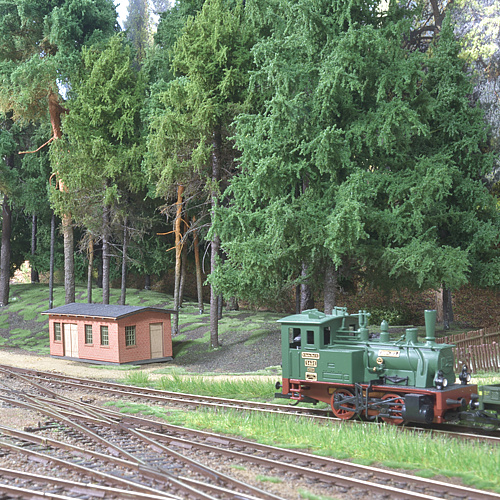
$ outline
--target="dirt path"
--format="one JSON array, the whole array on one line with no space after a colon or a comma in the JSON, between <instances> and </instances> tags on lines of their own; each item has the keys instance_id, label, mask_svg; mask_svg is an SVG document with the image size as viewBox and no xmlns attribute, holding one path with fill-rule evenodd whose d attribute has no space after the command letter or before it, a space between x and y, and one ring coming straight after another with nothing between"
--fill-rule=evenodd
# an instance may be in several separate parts
<instances>
[{"instance_id":1,"label":"dirt path","mask_svg":"<svg viewBox=\"0 0 500 500\"><path fill-rule=\"evenodd\" d=\"M38 370L48 372L60 373L64 375L94 379L103 379L112 380L123 379L128 371L123 369L115 369L111 366L101 368L85 363L53 358L48 356L39 356L34 354L15 352L8 350L0 349L0 364L11 366ZM163 364L153 364L141 367L141 370L146 372L158 370Z\"/></svg>"}]
</instances>

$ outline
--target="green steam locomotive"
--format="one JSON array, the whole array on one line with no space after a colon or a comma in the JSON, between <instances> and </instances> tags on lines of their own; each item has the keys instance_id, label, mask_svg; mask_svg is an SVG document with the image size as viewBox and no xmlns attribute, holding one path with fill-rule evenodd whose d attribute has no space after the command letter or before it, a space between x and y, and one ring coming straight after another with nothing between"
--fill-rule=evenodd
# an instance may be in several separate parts
<instances>
[{"instance_id":1,"label":"green steam locomotive","mask_svg":"<svg viewBox=\"0 0 500 500\"><path fill-rule=\"evenodd\" d=\"M417 328L408 328L403 336L396 341L390 340L388 324L384 320L378 337L368 331L369 313L360 310L358 314L348 314L346 308L336 307L329 316L315 309L281 318L282 381L276 384L276 388L282 391L275 396L305 402L316 403L320 401L330 404L333 414L340 419L351 419L357 417L369 420L379 419L394 424L409 422L428 424L464 420L470 420L496 424L497 414L492 415L481 410L477 385L470 384L471 377L464 365L456 383L452 345L438 344L435 340L436 310L425 311L426 333L425 342L418 341Z\"/></svg>"}]
</instances>

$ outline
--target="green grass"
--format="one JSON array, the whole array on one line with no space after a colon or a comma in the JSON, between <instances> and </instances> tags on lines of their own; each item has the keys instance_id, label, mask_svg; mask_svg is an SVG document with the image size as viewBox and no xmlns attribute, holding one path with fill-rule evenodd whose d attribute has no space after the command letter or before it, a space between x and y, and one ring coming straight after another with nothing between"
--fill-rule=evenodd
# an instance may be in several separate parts
<instances>
[{"instance_id":1,"label":"green grass","mask_svg":"<svg viewBox=\"0 0 500 500\"><path fill-rule=\"evenodd\" d=\"M168 422L193 428L240 436L266 444L294 448L305 449L320 455L341 459L351 458L356 462L411 470L423 477L431 477L441 474L451 477L460 477L465 483L474 487L491 488L500 493L500 448L493 445L482 443L481 444L418 433L410 430L405 431L389 425L350 425L331 422L320 424L290 416L272 415L248 412L244 413L231 410L214 412L210 410L200 409L196 411L168 410L155 407L156 416L160 416ZM145 406L121 402L109 404L119 406L122 412L137 412ZM394 462L394 457L398 457L398 462Z\"/></svg>"},{"instance_id":2,"label":"green grass","mask_svg":"<svg viewBox=\"0 0 500 500\"><path fill-rule=\"evenodd\" d=\"M259 481L264 482L269 482L273 483L278 484L283 482L283 479L276 477L272 476L256 475L256 479Z\"/></svg>"},{"instance_id":3,"label":"green grass","mask_svg":"<svg viewBox=\"0 0 500 500\"><path fill-rule=\"evenodd\" d=\"M131 385L142 387L151 387L151 382L148 374L143 371L133 371L135 372L128 373L125 379L125 383Z\"/></svg>"},{"instance_id":4,"label":"green grass","mask_svg":"<svg viewBox=\"0 0 500 500\"><path fill-rule=\"evenodd\" d=\"M187 393L205 396L223 397L233 399L267 401L273 400L275 391L274 385L268 377L277 373L278 367L273 367L276 372L263 371L261 375L252 374L252 376L236 374L231 377L225 375L221 378L220 373L211 376L206 374L202 376L189 374L186 370L175 367L169 367L154 371L153 374L166 374L158 379L154 380L146 373L142 371L127 373L125 377L121 382L126 384L163 390L167 391Z\"/></svg>"},{"instance_id":5,"label":"green grass","mask_svg":"<svg viewBox=\"0 0 500 500\"><path fill-rule=\"evenodd\" d=\"M125 364L123 365L89 365L90 368L97 369L115 371L128 371L140 369L140 365Z\"/></svg>"},{"instance_id":6,"label":"green grass","mask_svg":"<svg viewBox=\"0 0 500 500\"><path fill-rule=\"evenodd\" d=\"M300 496L304 499L307 500L337 500L337 498L328 496L318 495L312 493L307 491L308 490L299 489L298 491Z\"/></svg>"},{"instance_id":7,"label":"green grass","mask_svg":"<svg viewBox=\"0 0 500 500\"><path fill-rule=\"evenodd\" d=\"M472 379L471 383L476 384L479 386L483 385L487 385L500 384L500 373L477 372L477 373L472 374Z\"/></svg>"},{"instance_id":8,"label":"green grass","mask_svg":"<svg viewBox=\"0 0 500 500\"><path fill-rule=\"evenodd\" d=\"M187 376L174 372L169 376L161 377L155 385L159 389L164 390L209 396L230 398L235 399L245 399L266 400L273 399L275 390L273 384L266 378L257 378L244 376L243 378L214 378L203 376Z\"/></svg>"}]
</instances>

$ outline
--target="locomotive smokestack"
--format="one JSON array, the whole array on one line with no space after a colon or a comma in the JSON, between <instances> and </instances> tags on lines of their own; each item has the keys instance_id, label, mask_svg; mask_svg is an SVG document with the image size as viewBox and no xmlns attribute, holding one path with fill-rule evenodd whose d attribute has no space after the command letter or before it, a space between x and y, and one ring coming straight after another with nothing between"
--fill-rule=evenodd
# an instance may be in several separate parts
<instances>
[{"instance_id":1,"label":"locomotive smokestack","mask_svg":"<svg viewBox=\"0 0 500 500\"><path fill-rule=\"evenodd\" d=\"M426 345L431 346L435 344L435 333L436 317L437 313L436 310L425 310L424 313L425 317L426 335Z\"/></svg>"}]
</instances>

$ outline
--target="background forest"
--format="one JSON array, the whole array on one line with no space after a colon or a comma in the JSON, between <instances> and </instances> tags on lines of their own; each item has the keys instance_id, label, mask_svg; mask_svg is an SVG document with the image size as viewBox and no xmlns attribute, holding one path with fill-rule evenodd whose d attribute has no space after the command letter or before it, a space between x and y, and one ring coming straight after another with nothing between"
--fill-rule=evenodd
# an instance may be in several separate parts
<instances>
[{"instance_id":1,"label":"background forest","mask_svg":"<svg viewBox=\"0 0 500 500\"><path fill-rule=\"evenodd\" d=\"M500 215L497 197L500 190L500 122L498 88L500 81L500 6L493 0L245 0L178 0L174 2L131 0L122 30L112 0L0 0L0 189L2 196L0 303L9 304L9 280L24 260L30 260L33 283L48 275L50 290L59 275L64 276L65 302L75 302L75 282L87 282L88 300L92 301L92 286L102 287L102 301L109 304L110 286L121 284L120 304L125 304L127 280L146 288L170 275L176 309L181 303L187 271L194 274L200 307L203 311L202 286L206 276L210 285L211 346L218 346L218 319L223 302L235 308L240 300L258 306L302 310L320 303L327 312L338 302L340 293L373 290L378 297L412 297L418 291L437 291L445 328L453 319L452 296L455 291L497 289L500 282Z\"/></svg>"}]
</instances>

